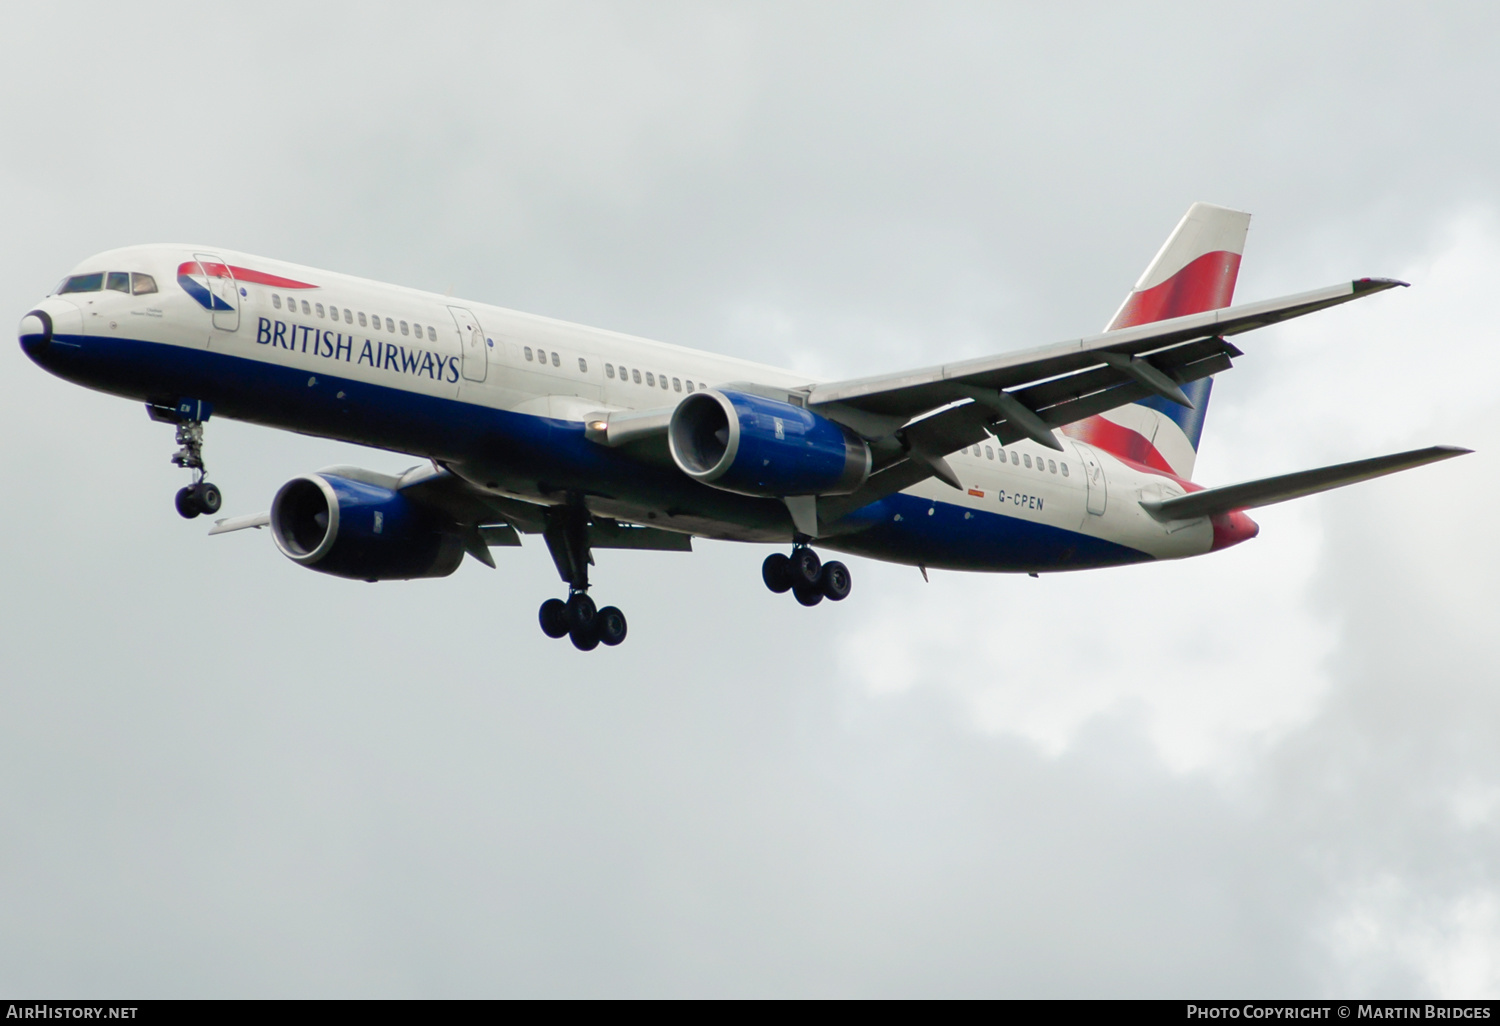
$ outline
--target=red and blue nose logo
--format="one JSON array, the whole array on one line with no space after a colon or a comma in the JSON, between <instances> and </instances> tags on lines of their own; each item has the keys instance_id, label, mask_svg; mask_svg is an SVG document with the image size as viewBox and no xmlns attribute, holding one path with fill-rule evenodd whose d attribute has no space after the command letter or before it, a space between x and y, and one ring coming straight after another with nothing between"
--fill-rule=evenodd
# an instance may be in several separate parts
<instances>
[{"instance_id":1,"label":"red and blue nose logo","mask_svg":"<svg viewBox=\"0 0 1500 1026\"><path fill-rule=\"evenodd\" d=\"M253 284L282 289L313 289L315 285L241 267L205 260L192 260L180 264L177 270L177 281L184 290L206 309L213 311L233 311L236 307L231 303L239 294L238 283Z\"/></svg>"},{"instance_id":2,"label":"red and blue nose logo","mask_svg":"<svg viewBox=\"0 0 1500 1026\"><path fill-rule=\"evenodd\" d=\"M177 273L177 280L180 286L202 306L212 311L231 311L235 309L227 299L235 294L234 276L225 265L208 263L200 261L191 261L180 264Z\"/></svg>"}]
</instances>

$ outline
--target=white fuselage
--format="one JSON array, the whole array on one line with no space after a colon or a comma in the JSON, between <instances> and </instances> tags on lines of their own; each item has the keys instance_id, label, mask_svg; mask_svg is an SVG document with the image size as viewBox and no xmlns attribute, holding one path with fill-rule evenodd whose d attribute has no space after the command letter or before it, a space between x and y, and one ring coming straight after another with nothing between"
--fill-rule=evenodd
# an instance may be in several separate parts
<instances>
[{"instance_id":1,"label":"white fuselage","mask_svg":"<svg viewBox=\"0 0 1500 1026\"><path fill-rule=\"evenodd\" d=\"M231 358L211 363L215 374L245 379L275 368L282 391L291 371L312 390L334 389L328 403L349 403L364 387L445 401L466 408L578 425L601 412L668 408L690 392L741 381L787 389L809 385L806 376L774 367L496 307L212 247L149 245L110 251L88 259L72 273L133 272L153 275L158 292L140 295L104 290L55 295L44 301L60 338L75 332L93 346L116 341ZM1124 547L1148 558L1179 558L1209 551L1215 536L1208 518L1163 525L1143 511L1140 500L1171 498L1187 490L1175 477L1123 461L1097 448L1068 439L1061 453L1026 440L1002 448L990 442L955 453L948 460L965 487L962 492L931 478L905 491L902 502L888 503L881 515L903 523L937 510L978 534L998 516ZM675 511L681 500L616 489L589 502L602 513L716 537L765 540L791 536L791 525L745 524L735 516ZM507 452L498 447L488 455L435 451L432 444L327 428L323 421L295 422L286 394L268 395L264 414L237 407L230 415L311 433L335 435L459 464L505 464ZM200 267L220 263L256 272L235 279L232 309L210 310L178 273L196 261ZM556 502L541 473L501 474L494 490L531 501ZM78 376L86 385L141 398L145 384L131 373L116 383L113 370ZM1038 562L980 557L978 544L973 569L1024 569ZM929 563L919 550L906 556L885 546L870 554L907 563ZM858 533L828 544L861 552ZM379 413L363 407L350 417L364 424ZM545 462L545 453L532 453L532 467ZM152 355L153 367L173 364Z\"/></svg>"}]
</instances>

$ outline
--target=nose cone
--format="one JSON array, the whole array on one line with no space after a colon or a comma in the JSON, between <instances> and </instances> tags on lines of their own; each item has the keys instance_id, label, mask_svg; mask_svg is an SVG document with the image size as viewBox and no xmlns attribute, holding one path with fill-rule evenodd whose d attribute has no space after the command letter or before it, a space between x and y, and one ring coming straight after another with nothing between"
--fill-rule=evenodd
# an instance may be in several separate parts
<instances>
[{"instance_id":1,"label":"nose cone","mask_svg":"<svg viewBox=\"0 0 1500 1026\"><path fill-rule=\"evenodd\" d=\"M1241 543L1257 536L1260 527L1242 511L1233 511L1226 514L1215 515L1211 519L1214 535L1211 551L1216 551Z\"/></svg>"},{"instance_id":2,"label":"nose cone","mask_svg":"<svg viewBox=\"0 0 1500 1026\"><path fill-rule=\"evenodd\" d=\"M49 314L42 310L32 310L22 318L19 328L19 341L24 351L34 359L50 345L53 332L53 323Z\"/></svg>"}]
</instances>

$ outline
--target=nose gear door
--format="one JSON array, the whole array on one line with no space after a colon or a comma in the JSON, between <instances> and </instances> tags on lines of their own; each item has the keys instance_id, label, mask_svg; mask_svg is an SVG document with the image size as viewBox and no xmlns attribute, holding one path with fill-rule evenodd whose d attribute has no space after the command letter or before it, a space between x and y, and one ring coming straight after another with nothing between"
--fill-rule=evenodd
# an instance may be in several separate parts
<instances>
[{"instance_id":1,"label":"nose gear door","mask_svg":"<svg viewBox=\"0 0 1500 1026\"><path fill-rule=\"evenodd\" d=\"M464 379L475 382L482 382L486 379L488 356L488 341L474 316L466 309L450 306L449 309L457 325L460 337L462 374Z\"/></svg>"}]
</instances>

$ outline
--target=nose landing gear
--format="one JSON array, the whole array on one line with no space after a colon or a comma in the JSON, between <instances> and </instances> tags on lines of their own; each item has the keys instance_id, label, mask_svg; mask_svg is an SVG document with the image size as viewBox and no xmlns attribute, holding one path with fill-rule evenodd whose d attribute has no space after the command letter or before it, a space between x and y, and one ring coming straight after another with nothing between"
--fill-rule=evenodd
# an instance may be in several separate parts
<instances>
[{"instance_id":1,"label":"nose landing gear","mask_svg":"<svg viewBox=\"0 0 1500 1026\"><path fill-rule=\"evenodd\" d=\"M222 505L222 493L216 485L207 481L203 455L204 423L208 416L207 404L185 401L175 409L152 405L146 407L153 420L175 424L178 450L171 458L172 464L192 471L193 483L178 490L175 497L175 509L184 518L191 519L203 514L211 515L218 512Z\"/></svg>"},{"instance_id":2,"label":"nose landing gear","mask_svg":"<svg viewBox=\"0 0 1500 1026\"><path fill-rule=\"evenodd\" d=\"M851 575L846 565L839 561L821 562L817 554L803 542L797 542L789 556L776 552L766 558L762 568L763 581L774 594L791 591L799 603L809 607L817 605L825 598L831 601L841 601L849 595L852 587Z\"/></svg>"}]
</instances>

